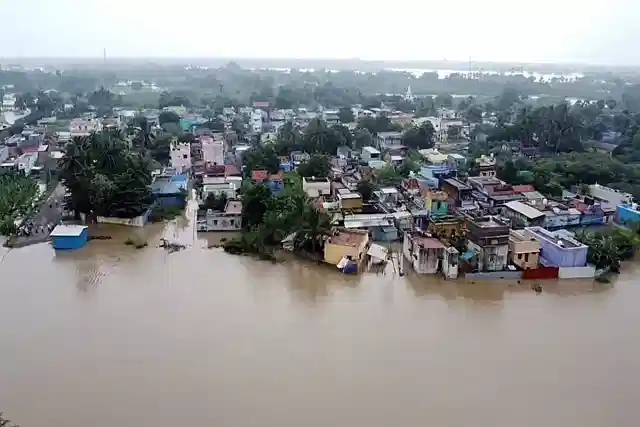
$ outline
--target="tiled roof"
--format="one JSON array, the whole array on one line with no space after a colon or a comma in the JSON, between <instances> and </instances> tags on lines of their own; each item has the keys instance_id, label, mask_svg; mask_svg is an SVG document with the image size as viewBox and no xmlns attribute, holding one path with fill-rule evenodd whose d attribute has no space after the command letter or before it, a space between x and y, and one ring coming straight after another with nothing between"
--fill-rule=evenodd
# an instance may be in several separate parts
<instances>
[{"instance_id":1,"label":"tiled roof","mask_svg":"<svg viewBox=\"0 0 640 427\"><path fill-rule=\"evenodd\" d=\"M265 170L254 170L256 171L252 171L252 179L256 181L263 181L267 180L268 174L269 173Z\"/></svg>"}]
</instances>

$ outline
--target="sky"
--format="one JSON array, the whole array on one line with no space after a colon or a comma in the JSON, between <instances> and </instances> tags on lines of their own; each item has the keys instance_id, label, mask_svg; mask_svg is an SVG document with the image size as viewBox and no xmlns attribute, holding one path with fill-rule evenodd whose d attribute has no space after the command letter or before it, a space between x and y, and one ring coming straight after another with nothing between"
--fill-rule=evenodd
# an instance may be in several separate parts
<instances>
[{"instance_id":1,"label":"sky","mask_svg":"<svg viewBox=\"0 0 640 427\"><path fill-rule=\"evenodd\" d=\"M357 58L368 60L440 60L585 63L620 65L640 65L640 52L632 47L640 37L640 4L635 0L544 0L459 0L435 2L431 0L397 0L393 1L335 0L308 1L296 0L183 0L171 2L164 0L0 0L2 27L0 34L0 57L101 57L104 47L110 57Z\"/></svg>"}]
</instances>

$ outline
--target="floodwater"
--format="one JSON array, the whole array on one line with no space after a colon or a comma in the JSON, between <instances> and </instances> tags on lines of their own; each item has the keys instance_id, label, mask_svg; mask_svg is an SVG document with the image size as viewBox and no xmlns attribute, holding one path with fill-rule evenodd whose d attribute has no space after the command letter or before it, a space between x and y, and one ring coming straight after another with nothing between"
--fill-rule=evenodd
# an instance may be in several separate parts
<instances>
[{"instance_id":1,"label":"floodwater","mask_svg":"<svg viewBox=\"0 0 640 427\"><path fill-rule=\"evenodd\" d=\"M543 283L545 292L536 296L529 284L448 282L408 274L400 279L389 266L387 274L345 277L329 268L301 262L274 264L226 254L219 249L207 249L208 240L195 237L191 226L181 222L165 231L159 226L143 230L151 245L140 251L122 244L128 231L104 229L115 237L109 241L93 241L79 252L56 255L46 243L0 254L0 319L0 411L23 427L256 426L519 426L637 426L640 415L640 299L639 266L630 265L612 286L586 282ZM164 232L192 245L172 255L155 246Z\"/></svg>"}]
</instances>

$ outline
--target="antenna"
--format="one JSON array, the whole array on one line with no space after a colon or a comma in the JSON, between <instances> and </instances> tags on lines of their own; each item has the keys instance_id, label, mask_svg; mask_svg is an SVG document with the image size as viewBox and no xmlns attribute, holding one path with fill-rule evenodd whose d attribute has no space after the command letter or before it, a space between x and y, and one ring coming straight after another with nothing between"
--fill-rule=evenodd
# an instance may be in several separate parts
<instances>
[{"instance_id":1,"label":"antenna","mask_svg":"<svg viewBox=\"0 0 640 427\"><path fill-rule=\"evenodd\" d=\"M103 48L103 59L105 63L107 60L107 53L106 48Z\"/></svg>"}]
</instances>

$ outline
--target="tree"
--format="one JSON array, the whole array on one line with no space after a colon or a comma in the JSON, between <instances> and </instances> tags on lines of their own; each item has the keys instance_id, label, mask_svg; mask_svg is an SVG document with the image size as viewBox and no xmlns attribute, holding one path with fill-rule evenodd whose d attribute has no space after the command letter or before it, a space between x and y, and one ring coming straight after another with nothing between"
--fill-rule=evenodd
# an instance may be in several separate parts
<instances>
[{"instance_id":1,"label":"tree","mask_svg":"<svg viewBox=\"0 0 640 427\"><path fill-rule=\"evenodd\" d=\"M467 110L463 112L463 115L468 122L473 123L482 123L483 113L482 108L476 105L471 105Z\"/></svg>"},{"instance_id":2,"label":"tree","mask_svg":"<svg viewBox=\"0 0 640 427\"><path fill-rule=\"evenodd\" d=\"M152 181L151 172L151 159L129 149L128 143L124 141L119 133L103 132L75 139L65 147L65 156L61 160L59 170L60 179L71 192L71 207L77 214L111 216L131 218L139 215L147 209L153 200L149 188Z\"/></svg>"},{"instance_id":3,"label":"tree","mask_svg":"<svg viewBox=\"0 0 640 427\"><path fill-rule=\"evenodd\" d=\"M341 123L351 123L355 121L355 117L351 108L347 107L344 107L339 109L339 119Z\"/></svg>"},{"instance_id":4,"label":"tree","mask_svg":"<svg viewBox=\"0 0 640 427\"><path fill-rule=\"evenodd\" d=\"M243 158L243 163L246 176L250 177L252 172L256 170L265 170L269 173L274 174L278 172L280 165L280 161L274 147L270 145L263 146L259 145L255 145L244 153Z\"/></svg>"},{"instance_id":5,"label":"tree","mask_svg":"<svg viewBox=\"0 0 640 427\"><path fill-rule=\"evenodd\" d=\"M329 176L331 170L329 162L329 157L325 155L319 154L312 154L309 161L300 165L297 170L298 174L302 177L309 177L324 178Z\"/></svg>"},{"instance_id":6,"label":"tree","mask_svg":"<svg viewBox=\"0 0 640 427\"><path fill-rule=\"evenodd\" d=\"M362 147L371 146L373 145L373 137L369 130L365 129L355 129L353 133L353 147L351 148L357 149L361 149Z\"/></svg>"},{"instance_id":7,"label":"tree","mask_svg":"<svg viewBox=\"0 0 640 427\"><path fill-rule=\"evenodd\" d=\"M366 180L360 180L357 185L357 189L356 190L362 197L363 201L369 201L373 195L374 187L372 183L370 181Z\"/></svg>"},{"instance_id":8,"label":"tree","mask_svg":"<svg viewBox=\"0 0 640 427\"><path fill-rule=\"evenodd\" d=\"M256 185L250 184L242 188L242 212L243 226L248 229L250 229L259 225L263 222L263 218L268 208L271 197L270 191L266 185Z\"/></svg>"},{"instance_id":9,"label":"tree","mask_svg":"<svg viewBox=\"0 0 640 427\"><path fill-rule=\"evenodd\" d=\"M453 106L453 96L450 94L438 94L435 98L434 103L436 107L441 108L452 108Z\"/></svg>"},{"instance_id":10,"label":"tree","mask_svg":"<svg viewBox=\"0 0 640 427\"><path fill-rule=\"evenodd\" d=\"M180 116L174 112L170 111L164 111L162 112L161 112L158 118L158 123L162 126L167 123L175 123L180 124Z\"/></svg>"},{"instance_id":11,"label":"tree","mask_svg":"<svg viewBox=\"0 0 640 427\"><path fill-rule=\"evenodd\" d=\"M204 201L204 205L205 209L210 209L216 211L222 211L225 209L227 202L227 197L226 193L222 193L216 196L216 193L209 193Z\"/></svg>"},{"instance_id":12,"label":"tree","mask_svg":"<svg viewBox=\"0 0 640 427\"><path fill-rule=\"evenodd\" d=\"M410 148L418 150L432 148L434 145L435 130L431 122L426 121L418 127L413 126L404 133L402 138L403 144Z\"/></svg>"},{"instance_id":13,"label":"tree","mask_svg":"<svg viewBox=\"0 0 640 427\"><path fill-rule=\"evenodd\" d=\"M402 181L402 177L398 171L391 165L388 165L384 167L375 171L376 182L380 185L385 186L393 186L397 185Z\"/></svg>"}]
</instances>

